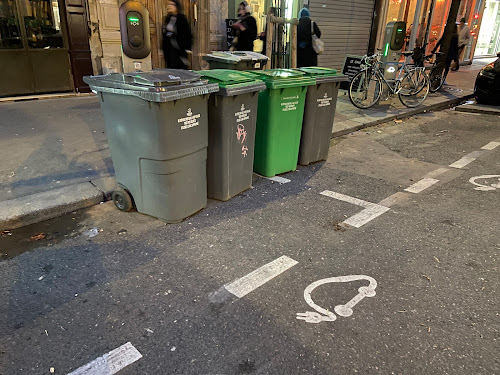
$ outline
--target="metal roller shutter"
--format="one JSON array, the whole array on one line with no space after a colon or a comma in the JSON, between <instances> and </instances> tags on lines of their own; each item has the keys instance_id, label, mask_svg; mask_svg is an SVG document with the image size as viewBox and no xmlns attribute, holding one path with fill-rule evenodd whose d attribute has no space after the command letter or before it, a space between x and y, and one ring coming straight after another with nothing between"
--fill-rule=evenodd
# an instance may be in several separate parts
<instances>
[{"instance_id":1,"label":"metal roller shutter","mask_svg":"<svg viewBox=\"0 0 500 375\"><path fill-rule=\"evenodd\" d=\"M367 52L370 36L374 7L374 0L309 0L309 6L312 20L317 22L322 34L321 39L325 44L325 50L323 54L318 57L318 65L325 67L342 68L346 55L363 55Z\"/></svg>"}]
</instances>

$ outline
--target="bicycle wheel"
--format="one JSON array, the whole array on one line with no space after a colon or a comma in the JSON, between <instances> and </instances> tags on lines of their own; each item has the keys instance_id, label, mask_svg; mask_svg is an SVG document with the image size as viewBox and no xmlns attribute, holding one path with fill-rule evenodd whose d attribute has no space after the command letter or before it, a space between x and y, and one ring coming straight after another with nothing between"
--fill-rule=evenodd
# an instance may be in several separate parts
<instances>
[{"instance_id":1,"label":"bicycle wheel","mask_svg":"<svg viewBox=\"0 0 500 375\"><path fill-rule=\"evenodd\" d=\"M382 93L382 82L379 76L368 71L361 71L353 78L350 84L348 94L349 92L349 98L352 104L361 109L366 109L371 107L378 102Z\"/></svg>"},{"instance_id":2,"label":"bicycle wheel","mask_svg":"<svg viewBox=\"0 0 500 375\"><path fill-rule=\"evenodd\" d=\"M444 64L438 64L432 68L429 74L430 90L430 92L434 93L441 89L443 85L444 81L444 75L445 73Z\"/></svg>"},{"instance_id":3,"label":"bicycle wheel","mask_svg":"<svg viewBox=\"0 0 500 375\"><path fill-rule=\"evenodd\" d=\"M410 71L405 75L401 81L400 85L400 89L398 95L400 100L402 104L410 108L413 108L418 106L425 100L429 93L430 86L429 81L427 74L421 72L417 75L415 71Z\"/></svg>"}]
</instances>

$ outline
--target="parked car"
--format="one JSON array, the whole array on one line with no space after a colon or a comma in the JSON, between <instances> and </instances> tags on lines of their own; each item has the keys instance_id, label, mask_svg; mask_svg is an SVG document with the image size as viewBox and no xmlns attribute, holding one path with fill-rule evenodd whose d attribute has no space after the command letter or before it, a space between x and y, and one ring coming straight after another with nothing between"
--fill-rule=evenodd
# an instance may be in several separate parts
<instances>
[{"instance_id":1,"label":"parked car","mask_svg":"<svg viewBox=\"0 0 500 375\"><path fill-rule=\"evenodd\" d=\"M482 68L477 77L475 83L474 92L475 98L478 103L491 104L500 105L500 51L497 55L499 58L495 61Z\"/></svg>"}]
</instances>

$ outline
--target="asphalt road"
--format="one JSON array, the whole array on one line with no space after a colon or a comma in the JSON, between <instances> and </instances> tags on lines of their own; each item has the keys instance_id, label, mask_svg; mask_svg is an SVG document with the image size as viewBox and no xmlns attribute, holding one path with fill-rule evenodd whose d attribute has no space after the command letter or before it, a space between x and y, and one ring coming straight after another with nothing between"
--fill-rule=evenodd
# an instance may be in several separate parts
<instances>
[{"instance_id":1,"label":"asphalt road","mask_svg":"<svg viewBox=\"0 0 500 375\"><path fill-rule=\"evenodd\" d=\"M500 122L497 116L467 114L448 110L358 132L332 142L329 160L282 176L291 180L283 185L257 176L253 188L228 202L210 201L207 209L181 223L172 226L140 214L119 212L109 203L0 236L0 374L66 374L88 365L86 374L184 374L476 374L500 374L500 234ZM94 238L85 234L92 227L100 230ZM44 239L29 238L43 232Z\"/></svg>"}]
</instances>

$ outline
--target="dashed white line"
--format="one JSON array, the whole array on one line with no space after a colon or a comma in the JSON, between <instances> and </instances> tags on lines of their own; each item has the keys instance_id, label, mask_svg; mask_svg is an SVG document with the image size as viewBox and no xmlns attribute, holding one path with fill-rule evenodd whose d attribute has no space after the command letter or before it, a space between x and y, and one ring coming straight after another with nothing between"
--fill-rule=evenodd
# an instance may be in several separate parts
<instances>
[{"instance_id":1,"label":"dashed white line","mask_svg":"<svg viewBox=\"0 0 500 375\"><path fill-rule=\"evenodd\" d=\"M372 207L367 208L363 210L357 214L343 221L344 224L352 226L358 228L362 226L381 215L386 212L390 210L390 208L374 204Z\"/></svg>"},{"instance_id":2,"label":"dashed white line","mask_svg":"<svg viewBox=\"0 0 500 375\"><path fill-rule=\"evenodd\" d=\"M343 194L326 190L320 193L320 194L339 200L347 202L359 206L364 207L365 209L349 218L343 221L344 224L352 226L358 228L386 212L391 209L390 208L377 204L369 202L356 198L348 196Z\"/></svg>"},{"instance_id":3,"label":"dashed white line","mask_svg":"<svg viewBox=\"0 0 500 375\"><path fill-rule=\"evenodd\" d=\"M288 179L278 176L273 176L275 177L264 177L272 181L277 182L281 184L283 184L287 183L291 181L292 180Z\"/></svg>"},{"instance_id":4,"label":"dashed white line","mask_svg":"<svg viewBox=\"0 0 500 375\"><path fill-rule=\"evenodd\" d=\"M376 204L369 202L353 197L327 190L324 191L319 194L326 196L349 203L359 206L367 208L376 205Z\"/></svg>"},{"instance_id":5,"label":"dashed white line","mask_svg":"<svg viewBox=\"0 0 500 375\"><path fill-rule=\"evenodd\" d=\"M241 298L287 270L297 264L298 262L286 256L283 256L259 268L247 275L225 286L225 289L237 297Z\"/></svg>"},{"instance_id":6,"label":"dashed white line","mask_svg":"<svg viewBox=\"0 0 500 375\"><path fill-rule=\"evenodd\" d=\"M441 175L450 170L450 169L442 167L430 172L425 175L426 178L434 178Z\"/></svg>"},{"instance_id":7,"label":"dashed white line","mask_svg":"<svg viewBox=\"0 0 500 375\"><path fill-rule=\"evenodd\" d=\"M439 180L431 178L424 178L404 190L408 192L415 193L415 194L419 193L433 185L440 181Z\"/></svg>"},{"instance_id":8,"label":"dashed white line","mask_svg":"<svg viewBox=\"0 0 500 375\"><path fill-rule=\"evenodd\" d=\"M500 146L500 142L493 142L495 141L491 142L482 147L481 149L486 150L493 150L497 147Z\"/></svg>"},{"instance_id":9,"label":"dashed white line","mask_svg":"<svg viewBox=\"0 0 500 375\"><path fill-rule=\"evenodd\" d=\"M464 167L477 159L475 158L466 156L464 157L463 157L457 161L449 165L451 167L460 169Z\"/></svg>"},{"instance_id":10,"label":"dashed white line","mask_svg":"<svg viewBox=\"0 0 500 375\"><path fill-rule=\"evenodd\" d=\"M117 348L68 374L69 375L112 375L141 358L142 358L142 354L129 342Z\"/></svg>"}]
</instances>

